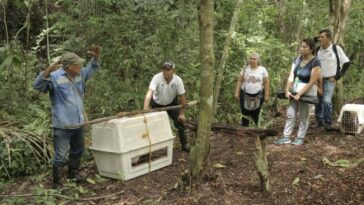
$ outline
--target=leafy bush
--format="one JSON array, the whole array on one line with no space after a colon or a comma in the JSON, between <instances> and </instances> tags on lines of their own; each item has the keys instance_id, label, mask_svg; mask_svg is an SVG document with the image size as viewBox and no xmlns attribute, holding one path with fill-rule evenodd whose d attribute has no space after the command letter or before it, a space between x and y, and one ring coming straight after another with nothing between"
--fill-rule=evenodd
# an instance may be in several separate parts
<instances>
[{"instance_id":1,"label":"leafy bush","mask_svg":"<svg viewBox=\"0 0 364 205\"><path fill-rule=\"evenodd\" d=\"M50 150L46 139L32 133L19 128L20 126L16 124L4 121L0 121L0 181L4 181L13 177L18 176L31 175L38 172L42 165L49 161Z\"/></svg>"}]
</instances>

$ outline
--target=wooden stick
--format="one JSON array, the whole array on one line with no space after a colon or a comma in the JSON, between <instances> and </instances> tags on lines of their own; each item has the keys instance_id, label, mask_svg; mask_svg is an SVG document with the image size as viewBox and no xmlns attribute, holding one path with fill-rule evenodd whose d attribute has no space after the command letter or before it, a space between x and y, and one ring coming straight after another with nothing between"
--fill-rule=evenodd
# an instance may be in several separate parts
<instances>
[{"instance_id":1,"label":"wooden stick","mask_svg":"<svg viewBox=\"0 0 364 205\"><path fill-rule=\"evenodd\" d=\"M68 200L85 201L97 200L110 198L119 195L124 194L124 190L118 192L117 193L106 195L94 197L84 198L78 198L70 197L65 195L59 194L21 194L7 195L1 194L0 197L25 197L42 196L50 196L67 199Z\"/></svg>"},{"instance_id":2,"label":"wooden stick","mask_svg":"<svg viewBox=\"0 0 364 205\"><path fill-rule=\"evenodd\" d=\"M176 106L171 106L155 108L154 109L142 110L137 110L129 112L122 112L118 113L115 115L107 117L101 118L96 119L82 123L73 125L68 125L64 127L68 129L71 128L77 128L82 126L85 125L93 124L101 122L109 121L109 120L123 117L128 116L136 115L141 114L154 112L171 110L180 108L183 106L181 105L174 105ZM197 104L199 102L195 101L191 101L186 104L185 107L190 107Z\"/></svg>"}]
</instances>

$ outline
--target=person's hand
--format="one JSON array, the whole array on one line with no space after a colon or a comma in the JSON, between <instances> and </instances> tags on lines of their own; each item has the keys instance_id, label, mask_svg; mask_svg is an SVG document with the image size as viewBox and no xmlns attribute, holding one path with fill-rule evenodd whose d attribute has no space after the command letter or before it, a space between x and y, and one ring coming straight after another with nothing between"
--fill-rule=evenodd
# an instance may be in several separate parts
<instances>
[{"instance_id":1,"label":"person's hand","mask_svg":"<svg viewBox=\"0 0 364 205\"><path fill-rule=\"evenodd\" d=\"M331 77L330 76L329 81L334 82L336 82L336 78L335 77Z\"/></svg>"},{"instance_id":2,"label":"person's hand","mask_svg":"<svg viewBox=\"0 0 364 205\"><path fill-rule=\"evenodd\" d=\"M186 119L185 115L183 114L185 113L180 113L178 117L178 120L183 123L185 123Z\"/></svg>"},{"instance_id":3,"label":"person's hand","mask_svg":"<svg viewBox=\"0 0 364 205\"><path fill-rule=\"evenodd\" d=\"M91 46L87 52L87 53L91 55L98 61L100 57L101 49L99 46Z\"/></svg>"},{"instance_id":4,"label":"person's hand","mask_svg":"<svg viewBox=\"0 0 364 205\"><path fill-rule=\"evenodd\" d=\"M53 72L60 68L61 66L61 64L57 63L53 63L55 64L52 64L46 69L50 71L48 72Z\"/></svg>"},{"instance_id":5,"label":"person's hand","mask_svg":"<svg viewBox=\"0 0 364 205\"><path fill-rule=\"evenodd\" d=\"M55 71L61 67L61 64L57 63L53 63L55 64L51 64L48 68L44 70L43 74L42 74L44 78L48 78L50 75L50 73Z\"/></svg>"},{"instance_id":6,"label":"person's hand","mask_svg":"<svg viewBox=\"0 0 364 205\"><path fill-rule=\"evenodd\" d=\"M301 96L299 94L295 94L297 95L292 96L295 101L299 101L299 100Z\"/></svg>"},{"instance_id":7,"label":"person's hand","mask_svg":"<svg viewBox=\"0 0 364 205\"><path fill-rule=\"evenodd\" d=\"M240 101L240 94L239 93L235 93L235 95L234 95L237 100Z\"/></svg>"},{"instance_id":8,"label":"person's hand","mask_svg":"<svg viewBox=\"0 0 364 205\"><path fill-rule=\"evenodd\" d=\"M292 94L292 93L288 91L285 92L285 97L289 99L294 96Z\"/></svg>"}]
</instances>

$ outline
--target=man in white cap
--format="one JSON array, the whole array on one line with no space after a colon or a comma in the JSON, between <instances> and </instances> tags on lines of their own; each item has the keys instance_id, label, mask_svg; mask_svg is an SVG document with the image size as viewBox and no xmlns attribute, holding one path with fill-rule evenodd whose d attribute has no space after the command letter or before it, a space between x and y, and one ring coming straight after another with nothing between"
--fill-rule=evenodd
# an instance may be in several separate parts
<instances>
[{"instance_id":1,"label":"man in white cap","mask_svg":"<svg viewBox=\"0 0 364 205\"><path fill-rule=\"evenodd\" d=\"M83 66L85 59L80 58L76 53L67 53L63 56L61 61L62 65L58 64L50 65L47 69L40 73L33 84L34 88L44 93L49 92L50 97L52 104L52 119L53 137L54 157L52 161L53 169L53 188L57 189L62 186L60 181L62 177L61 169L66 163L67 154L69 155L68 166L68 178L77 182L81 182L84 180L79 173L80 164L80 160L84 150L84 136L83 127L68 129L65 126L76 124L84 123L87 119L84 109L83 99L85 88L85 82L93 75L100 65L100 48L96 46L92 48L87 52L93 56L89 63L84 68Z\"/></svg>"},{"instance_id":2,"label":"man in white cap","mask_svg":"<svg viewBox=\"0 0 364 205\"><path fill-rule=\"evenodd\" d=\"M175 63L168 61L162 65L162 72L154 75L148 89L144 102L144 110L149 109L149 105L153 108L171 106L180 104L183 107L180 109L176 109L167 111L168 115L173 119L174 125L178 130L178 134L183 151L189 152L190 148L185 132L184 121L186 120L184 112L184 107L186 104L185 92L184 85L182 80L179 76L175 74Z\"/></svg>"}]
</instances>

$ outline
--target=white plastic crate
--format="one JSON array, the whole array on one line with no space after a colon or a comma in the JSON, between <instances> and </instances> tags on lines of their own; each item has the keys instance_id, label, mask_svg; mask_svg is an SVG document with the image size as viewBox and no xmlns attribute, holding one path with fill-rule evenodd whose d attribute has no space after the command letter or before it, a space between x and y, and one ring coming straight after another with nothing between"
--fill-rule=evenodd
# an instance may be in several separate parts
<instances>
[{"instance_id":1,"label":"white plastic crate","mask_svg":"<svg viewBox=\"0 0 364 205\"><path fill-rule=\"evenodd\" d=\"M163 111L145 114L132 117L125 117L111 120L107 122L98 123L92 126L92 145L91 149L95 158L96 164L100 175L116 179L127 180L148 173L150 165L150 172L172 164L173 142L173 136L167 113ZM139 163L133 163L134 159L139 159ZM152 154L151 162L149 158L150 151ZM148 132L151 143L146 135L147 131Z\"/></svg>"},{"instance_id":2,"label":"white plastic crate","mask_svg":"<svg viewBox=\"0 0 364 205\"><path fill-rule=\"evenodd\" d=\"M364 105L356 104L347 104L342 107L342 108L340 112L340 117L339 115L338 121L340 124L340 128L341 132L346 133L351 133L356 135L361 133L364 128Z\"/></svg>"}]
</instances>

